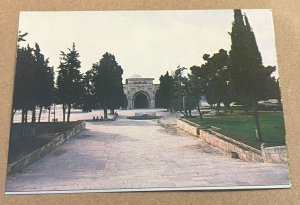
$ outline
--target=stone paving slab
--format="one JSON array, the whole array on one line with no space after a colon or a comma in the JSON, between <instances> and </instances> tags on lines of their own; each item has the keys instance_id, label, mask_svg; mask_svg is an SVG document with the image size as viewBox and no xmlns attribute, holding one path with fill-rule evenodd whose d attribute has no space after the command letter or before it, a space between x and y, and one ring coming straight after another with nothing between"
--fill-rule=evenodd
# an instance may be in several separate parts
<instances>
[{"instance_id":1,"label":"stone paving slab","mask_svg":"<svg viewBox=\"0 0 300 205\"><path fill-rule=\"evenodd\" d=\"M214 187L227 186L258 186L289 185L288 169L286 165L278 164L251 162L245 162L235 159L217 149L210 146L198 139L176 128L174 124L176 118L168 113L161 112L164 118L157 120L138 121L126 119L134 111L119 111L119 117L117 121L109 122L90 122L86 124L87 129L40 160L24 169L21 173L8 176L7 181L6 192L65 191L92 190L121 189L156 188Z\"/></svg>"}]
</instances>

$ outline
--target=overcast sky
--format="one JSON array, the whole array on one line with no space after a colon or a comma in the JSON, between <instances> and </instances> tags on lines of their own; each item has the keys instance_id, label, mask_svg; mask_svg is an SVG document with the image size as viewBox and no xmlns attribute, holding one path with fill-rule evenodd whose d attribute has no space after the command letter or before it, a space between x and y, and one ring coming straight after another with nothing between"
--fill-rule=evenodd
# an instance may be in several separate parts
<instances>
[{"instance_id":1,"label":"overcast sky","mask_svg":"<svg viewBox=\"0 0 300 205\"><path fill-rule=\"evenodd\" d=\"M50 63L56 70L59 64L59 57L60 51L65 51L72 46L74 41L79 52L81 64L81 73L90 69L93 63L98 62L104 53L107 52L114 54L118 63L121 65L124 71L123 80L137 73L143 77L154 77L157 84L158 78L167 71L174 71L178 65L186 67L190 67L194 65L201 65L203 62L202 57L205 53L212 54L222 48L229 51L231 43L229 33L231 30L233 19L233 10L192 10L188 11L118 11L48 12L20 12L19 30L23 32L29 32L25 44L29 43L33 47L35 42L39 43L42 53L49 58ZM277 66L275 43L272 15L271 10L241 10L247 14L251 25L255 33L257 41L263 60L264 65L272 65Z\"/></svg>"}]
</instances>

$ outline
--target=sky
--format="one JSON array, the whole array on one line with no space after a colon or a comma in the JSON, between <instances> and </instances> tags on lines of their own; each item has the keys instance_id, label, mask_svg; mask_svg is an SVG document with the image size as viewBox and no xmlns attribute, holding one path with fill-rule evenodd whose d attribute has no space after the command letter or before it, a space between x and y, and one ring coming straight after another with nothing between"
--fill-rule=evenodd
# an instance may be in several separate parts
<instances>
[{"instance_id":1,"label":"sky","mask_svg":"<svg viewBox=\"0 0 300 205\"><path fill-rule=\"evenodd\" d=\"M200 65L204 63L202 57L205 53L212 55L221 49L230 50L231 40L228 34L231 30L233 19L233 10L178 10L166 11L61 11L39 12L20 12L19 29L22 33L27 32L26 41L21 44L33 46L37 42L46 58L49 58L50 65L57 71L60 62L59 57L60 51L67 51L74 41L80 56L82 74L90 69L93 63L99 62L102 56L106 52L112 53L123 70L123 80L136 74L149 78L155 78L155 83L159 83L159 76L175 70L177 66L190 67L194 65ZM262 56L264 65L277 66L275 41L272 14L272 10L261 9L259 10L243 10L247 15L256 37L257 43ZM278 70L274 75L278 78Z\"/></svg>"}]
</instances>

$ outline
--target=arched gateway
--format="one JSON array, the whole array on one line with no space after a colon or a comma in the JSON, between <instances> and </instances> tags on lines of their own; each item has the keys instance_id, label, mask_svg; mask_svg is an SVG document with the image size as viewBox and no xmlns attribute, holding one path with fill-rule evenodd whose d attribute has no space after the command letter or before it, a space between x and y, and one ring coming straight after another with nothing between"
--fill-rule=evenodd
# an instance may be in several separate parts
<instances>
[{"instance_id":1,"label":"arched gateway","mask_svg":"<svg viewBox=\"0 0 300 205\"><path fill-rule=\"evenodd\" d=\"M157 90L159 85L153 83L154 78L144 78L139 75L134 75L127 79L126 80L126 84L123 85L123 87L126 97L125 101L128 109L143 108L151 108L149 109L155 108L155 94Z\"/></svg>"}]
</instances>

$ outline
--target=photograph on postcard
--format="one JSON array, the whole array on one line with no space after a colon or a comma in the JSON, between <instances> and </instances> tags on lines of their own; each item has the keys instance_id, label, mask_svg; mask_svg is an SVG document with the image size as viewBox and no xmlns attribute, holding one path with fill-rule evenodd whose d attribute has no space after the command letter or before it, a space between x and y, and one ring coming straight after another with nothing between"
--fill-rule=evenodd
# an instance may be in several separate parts
<instances>
[{"instance_id":1,"label":"photograph on postcard","mask_svg":"<svg viewBox=\"0 0 300 205\"><path fill-rule=\"evenodd\" d=\"M137 191L198 190L285 188L291 187L288 164L283 110L273 24L272 11L267 9L229 10L169 10L147 11L20 11L18 33L16 61L6 184L6 194L26 194Z\"/></svg>"}]
</instances>

